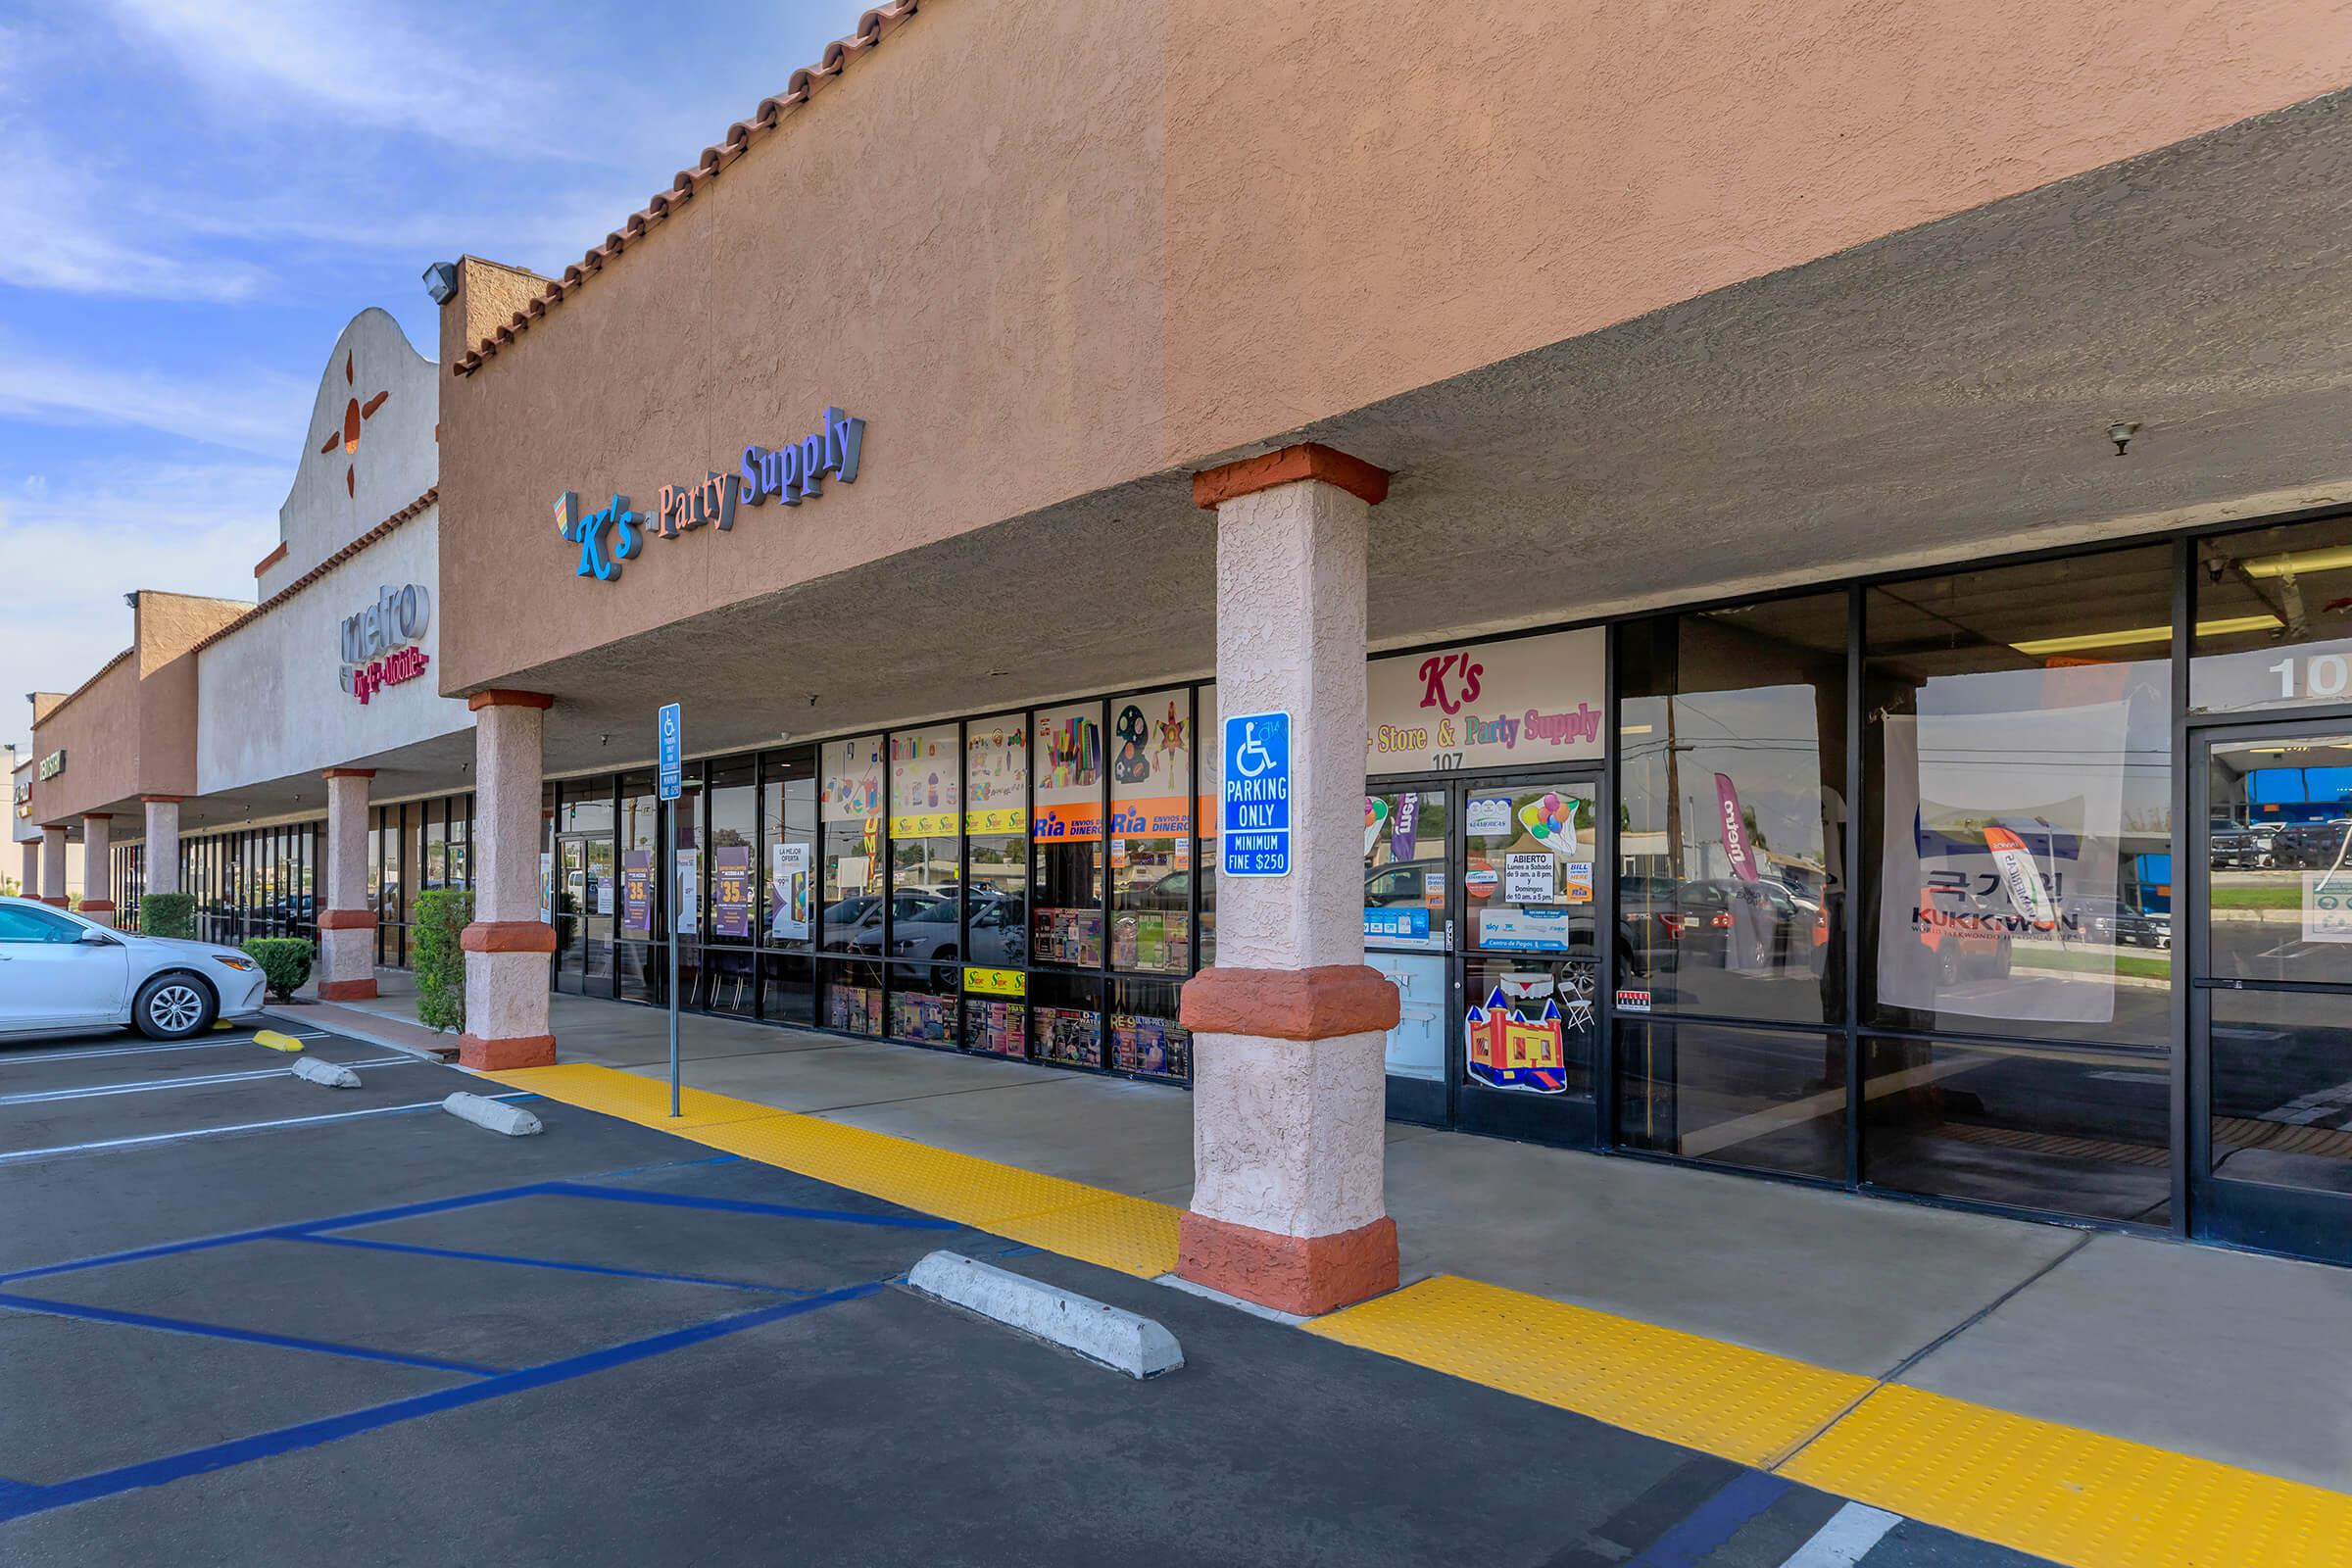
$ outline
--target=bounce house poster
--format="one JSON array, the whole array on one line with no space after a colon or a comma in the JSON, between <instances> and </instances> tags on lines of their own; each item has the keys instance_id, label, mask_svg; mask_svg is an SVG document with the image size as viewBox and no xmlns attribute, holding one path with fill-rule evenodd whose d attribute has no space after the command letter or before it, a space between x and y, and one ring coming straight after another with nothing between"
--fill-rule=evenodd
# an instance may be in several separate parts
<instances>
[{"instance_id":1,"label":"bounce house poster","mask_svg":"<svg viewBox=\"0 0 2352 1568\"><path fill-rule=\"evenodd\" d=\"M1540 1014L1532 1018L1511 1006L1500 986L1494 987L1484 1004L1471 1006L1466 1015L1466 1066L1472 1078L1491 1087L1544 1094L1564 1094L1567 1082L1561 1014L1555 1001L1546 998Z\"/></svg>"}]
</instances>

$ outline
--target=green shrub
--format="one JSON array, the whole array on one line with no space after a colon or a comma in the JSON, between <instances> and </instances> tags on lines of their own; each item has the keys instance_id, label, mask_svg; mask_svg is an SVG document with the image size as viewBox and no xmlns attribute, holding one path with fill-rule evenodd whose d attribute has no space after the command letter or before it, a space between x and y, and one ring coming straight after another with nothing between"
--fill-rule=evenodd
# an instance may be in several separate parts
<instances>
[{"instance_id":1,"label":"green shrub","mask_svg":"<svg viewBox=\"0 0 2352 1568\"><path fill-rule=\"evenodd\" d=\"M316 951L311 941L295 938L253 938L242 944L242 951L260 965L265 975L269 993L274 1000L287 1001L311 976Z\"/></svg>"},{"instance_id":2,"label":"green shrub","mask_svg":"<svg viewBox=\"0 0 2352 1568\"><path fill-rule=\"evenodd\" d=\"M138 909L140 934L159 938L187 939L193 937L195 901L193 895L182 893L153 893L142 896Z\"/></svg>"},{"instance_id":3,"label":"green shrub","mask_svg":"<svg viewBox=\"0 0 2352 1568\"><path fill-rule=\"evenodd\" d=\"M418 1021L427 1028L464 1032L466 1025L466 965L460 938L473 916L473 894L467 890L444 889L419 892L413 904L410 953L416 988Z\"/></svg>"}]
</instances>

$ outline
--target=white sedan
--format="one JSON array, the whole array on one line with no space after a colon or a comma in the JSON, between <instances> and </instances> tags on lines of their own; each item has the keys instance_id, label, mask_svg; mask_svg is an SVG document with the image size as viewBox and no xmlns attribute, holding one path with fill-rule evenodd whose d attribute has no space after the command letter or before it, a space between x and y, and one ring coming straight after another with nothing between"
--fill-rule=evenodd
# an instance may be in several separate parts
<instances>
[{"instance_id":1,"label":"white sedan","mask_svg":"<svg viewBox=\"0 0 2352 1568\"><path fill-rule=\"evenodd\" d=\"M259 1013L267 981L259 965L241 951L218 945L118 932L73 913L24 898L0 897L0 1037L128 1025L160 1041L183 1039L207 1030L217 1018Z\"/></svg>"}]
</instances>

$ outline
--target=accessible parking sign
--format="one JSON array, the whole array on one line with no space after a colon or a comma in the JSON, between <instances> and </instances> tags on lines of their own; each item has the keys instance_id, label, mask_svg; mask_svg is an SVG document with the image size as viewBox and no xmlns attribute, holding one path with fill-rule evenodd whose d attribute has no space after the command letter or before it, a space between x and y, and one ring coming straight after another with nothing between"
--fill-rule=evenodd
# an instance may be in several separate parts
<instances>
[{"instance_id":1,"label":"accessible parking sign","mask_svg":"<svg viewBox=\"0 0 2352 1568\"><path fill-rule=\"evenodd\" d=\"M1224 720L1223 779L1220 814L1221 875L1234 877L1279 877L1290 873L1292 837L1290 717L1286 711L1229 715Z\"/></svg>"}]
</instances>

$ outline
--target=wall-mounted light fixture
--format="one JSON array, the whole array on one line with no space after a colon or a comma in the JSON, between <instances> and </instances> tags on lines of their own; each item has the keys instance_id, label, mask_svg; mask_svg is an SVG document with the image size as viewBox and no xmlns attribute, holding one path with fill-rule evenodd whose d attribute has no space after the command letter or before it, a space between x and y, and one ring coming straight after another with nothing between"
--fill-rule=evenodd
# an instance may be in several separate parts
<instances>
[{"instance_id":1,"label":"wall-mounted light fixture","mask_svg":"<svg viewBox=\"0 0 2352 1568\"><path fill-rule=\"evenodd\" d=\"M2129 443L2142 427L2139 420L2119 420L2110 424L2107 430L2107 438L2115 445L2117 457L2125 456Z\"/></svg>"}]
</instances>

